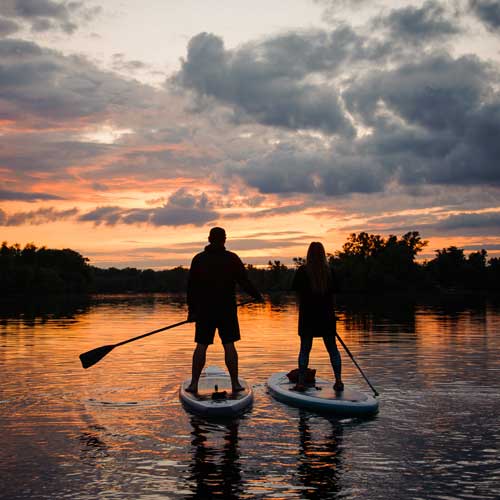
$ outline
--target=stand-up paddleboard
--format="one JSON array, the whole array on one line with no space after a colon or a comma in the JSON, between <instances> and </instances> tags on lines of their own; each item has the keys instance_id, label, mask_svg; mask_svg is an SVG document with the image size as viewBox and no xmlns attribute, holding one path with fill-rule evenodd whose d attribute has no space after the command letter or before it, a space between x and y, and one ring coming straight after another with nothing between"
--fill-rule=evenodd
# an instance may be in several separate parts
<instances>
[{"instance_id":1,"label":"stand-up paddleboard","mask_svg":"<svg viewBox=\"0 0 500 500\"><path fill-rule=\"evenodd\" d=\"M315 384L307 387L306 392L299 392L291 389L295 386L295 383L290 382L285 371L271 375L267 382L270 394L278 400L289 405L306 409L342 416L357 416L361 417L373 415L378 412L379 401L373 397L352 389L347 388L343 391L338 393L334 392L332 382L316 378Z\"/></svg>"},{"instance_id":2,"label":"stand-up paddleboard","mask_svg":"<svg viewBox=\"0 0 500 500\"><path fill-rule=\"evenodd\" d=\"M210 417L229 417L238 415L249 409L253 401L253 393L251 388L245 381L240 378L239 381L245 390L234 393L232 391L230 378L227 372L218 367L212 366L205 369L200 378L198 386L198 392L194 394L184 390L189 386L191 379L186 380L180 385L179 396L181 401L187 409L199 415Z\"/></svg>"}]
</instances>

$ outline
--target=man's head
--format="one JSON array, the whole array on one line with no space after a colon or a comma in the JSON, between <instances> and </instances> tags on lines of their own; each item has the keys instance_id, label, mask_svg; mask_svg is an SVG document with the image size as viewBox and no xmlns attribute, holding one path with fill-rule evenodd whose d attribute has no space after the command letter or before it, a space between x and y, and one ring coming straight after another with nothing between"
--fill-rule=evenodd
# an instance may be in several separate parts
<instances>
[{"instance_id":1,"label":"man's head","mask_svg":"<svg viewBox=\"0 0 500 500\"><path fill-rule=\"evenodd\" d=\"M226 240L226 234L224 229L220 227L213 227L210 231L208 241L209 239L209 242L215 245L224 245L224 244Z\"/></svg>"}]
</instances>

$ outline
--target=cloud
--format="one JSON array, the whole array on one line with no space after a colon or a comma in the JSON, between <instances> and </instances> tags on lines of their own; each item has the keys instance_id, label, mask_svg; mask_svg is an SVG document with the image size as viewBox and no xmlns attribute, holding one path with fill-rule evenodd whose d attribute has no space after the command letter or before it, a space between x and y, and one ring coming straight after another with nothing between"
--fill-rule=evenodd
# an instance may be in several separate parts
<instances>
[{"instance_id":1,"label":"cloud","mask_svg":"<svg viewBox=\"0 0 500 500\"><path fill-rule=\"evenodd\" d=\"M500 3L496 0L469 0L469 7L472 12L482 21L488 30L495 32L500 29Z\"/></svg>"},{"instance_id":2,"label":"cloud","mask_svg":"<svg viewBox=\"0 0 500 500\"><path fill-rule=\"evenodd\" d=\"M203 32L189 41L187 58L182 61L182 69L171 81L187 89L193 90L200 96L213 98L234 108L236 120L252 119L262 124L294 130L303 129L318 129L329 133L349 136L353 134L352 126L342 110L338 90L331 85L319 85L303 79L318 65L325 67L327 57L330 71L337 63L336 58L342 58L343 44L352 45L356 40L343 40L346 32L336 32L316 48L312 39L291 35L270 41L261 45L249 46L233 51L225 50L222 38ZM337 51L328 52L328 45L334 45L338 37Z\"/></svg>"},{"instance_id":3,"label":"cloud","mask_svg":"<svg viewBox=\"0 0 500 500\"><path fill-rule=\"evenodd\" d=\"M491 80L487 65L474 56L466 56L455 59L446 54L437 53L426 56L416 61L403 64L395 69L373 71L352 85L344 94L350 110L359 114L367 124L376 125L381 102L392 111L396 112L404 121L435 131L464 127L470 111L475 111Z\"/></svg>"},{"instance_id":4,"label":"cloud","mask_svg":"<svg viewBox=\"0 0 500 500\"><path fill-rule=\"evenodd\" d=\"M0 14L31 26L31 30L35 32L43 32L51 30L60 30L68 34L72 34L78 27L78 23L88 22L100 13L102 9L99 7L85 7L84 1L70 1L58 2L51 0L2 0L0 7Z\"/></svg>"},{"instance_id":5,"label":"cloud","mask_svg":"<svg viewBox=\"0 0 500 500\"><path fill-rule=\"evenodd\" d=\"M228 238L226 244L226 248L232 251L255 250L286 248L305 245L305 241L309 241L309 239L286 238L276 239L252 238ZM191 255L200 252L208 243L208 241L204 241L184 243L176 245L174 244L167 247L141 247L128 251L131 253L166 253L170 254Z\"/></svg>"},{"instance_id":6,"label":"cloud","mask_svg":"<svg viewBox=\"0 0 500 500\"><path fill-rule=\"evenodd\" d=\"M64 199L58 196L44 193L30 192L21 192L5 190L0 190L0 200L5 201L10 201L14 200L19 201L28 201L51 200L59 200Z\"/></svg>"},{"instance_id":7,"label":"cloud","mask_svg":"<svg viewBox=\"0 0 500 500\"><path fill-rule=\"evenodd\" d=\"M20 30L21 28L19 24L9 19L1 18L0 16L0 37L7 36L16 32Z\"/></svg>"},{"instance_id":8,"label":"cloud","mask_svg":"<svg viewBox=\"0 0 500 500\"><path fill-rule=\"evenodd\" d=\"M166 204L162 206L148 209L138 208L129 209L116 206L110 206L100 207L81 215L78 219L83 222L93 222L97 225L103 224L112 226L118 224L148 224L154 226L178 226L187 225L202 226L207 223L216 220L220 215L212 209L205 192L198 196L193 195L189 193L184 189L180 189L170 196Z\"/></svg>"},{"instance_id":9,"label":"cloud","mask_svg":"<svg viewBox=\"0 0 500 500\"><path fill-rule=\"evenodd\" d=\"M49 223L72 218L78 213L78 209L75 208L66 210L58 210L52 207L48 208L42 208L37 210L25 212L18 212L9 215L2 210L0 210L0 225L5 226L19 226L28 224L31 225L37 225Z\"/></svg>"},{"instance_id":10,"label":"cloud","mask_svg":"<svg viewBox=\"0 0 500 500\"><path fill-rule=\"evenodd\" d=\"M381 26L388 28L392 37L397 39L415 44L422 44L432 40L440 40L459 33L461 30L457 24L457 20L452 17L443 4L433 0L425 2L421 7L409 6L402 8L392 10L389 14L376 19L375 24Z\"/></svg>"},{"instance_id":11,"label":"cloud","mask_svg":"<svg viewBox=\"0 0 500 500\"><path fill-rule=\"evenodd\" d=\"M2 62L0 69L0 106L3 110L0 114L0 118L16 121L21 117L23 121L39 128L49 129L78 121L101 121L112 112L118 113L122 110L145 109L151 106L154 93L152 89L137 82L128 81L112 73L101 70L82 56L65 56L56 51L43 48L34 43L15 39L0 39L0 55Z\"/></svg>"},{"instance_id":12,"label":"cloud","mask_svg":"<svg viewBox=\"0 0 500 500\"><path fill-rule=\"evenodd\" d=\"M447 230L455 230L474 229L478 228L483 230L486 229L493 229L497 235L500 234L500 211L495 212L475 213L462 213L451 215L442 220L437 222L434 226L438 229Z\"/></svg>"},{"instance_id":13,"label":"cloud","mask_svg":"<svg viewBox=\"0 0 500 500\"><path fill-rule=\"evenodd\" d=\"M500 97L492 86L497 76L491 67L474 56L466 56L455 59L448 54L428 54L415 62L404 64L394 69L375 71L353 84L344 94L348 107L360 120L373 129L373 133L358 142L358 152L380 161L386 168L397 172L401 183L407 185L427 183L449 185L500 184L500 173L497 160L500 150L497 138L500 133Z\"/></svg>"},{"instance_id":14,"label":"cloud","mask_svg":"<svg viewBox=\"0 0 500 500\"><path fill-rule=\"evenodd\" d=\"M147 64L141 61L137 60L127 60L125 54L121 53L115 53L112 57L112 66L114 70L119 71L130 72L128 73L146 69L148 66Z\"/></svg>"},{"instance_id":15,"label":"cloud","mask_svg":"<svg viewBox=\"0 0 500 500\"><path fill-rule=\"evenodd\" d=\"M370 193L382 191L389 180L391 173L372 158L359 156L355 154L342 154L320 146L316 149L308 150L301 148L299 144L290 143L278 146L266 156L250 160L245 166L233 170L234 174L243 178L249 185L258 189L263 193L276 193L280 194L295 193L322 194L330 196L341 196L353 193Z\"/></svg>"},{"instance_id":16,"label":"cloud","mask_svg":"<svg viewBox=\"0 0 500 500\"><path fill-rule=\"evenodd\" d=\"M497 236L500 232L500 210L484 212L468 212L454 213L432 212L416 214L394 215L370 218L365 224L347 225L339 229L349 231L359 231L393 233L402 233L411 230L417 230L425 236L459 235L464 236Z\"/></svg>"},{"instance_id":17,"label":"cloud","mask_svg":"<svg viewBox=\"0 0 500 500\"><path fill-rule=\"evenodd\" d=\"M427 185L457 186L462 185L500 185L500 171L497 165L500 147L496 137L500 136L500 96L496 87L498 72L494 65L473 55L454 57L441 46L424 44L460 33L459 19L449 8L435 1L429 1L421 6L391 10L385 17L379 16L369 25L385 28L385 32L362 35L346 24L329 31L291 32L250 43L232 50L225 49L221 37L205 33L192 37L188 47L188 54L173 82L196 93L199 99L209 98L232 109L236 120L243 113L262 125L272 125L283 134L266 148L233 162L226 162L226 172L238 177L261 193L287 195L291 193L316 194L339 197L354 194L382 193L395 183L410 188ZM287 94L287 89L301 89L305 85L314 87L315 96L322 96L334 89L336 108L340 120L323 119L311 112L310 121L299 119L293 103L301 102L300 93ZM319 131L323 134L314 147L300 134ZM276 112L282 101L286 111Z\"/></svg>"},{"instance_id":18,"label":"cloud","mask_svg":"<svg viewBox=\"0 0 500 500\"><path fill-rule=\"evenodd\" d=\"M41 172L45 174L56 173L60 176L64 175L61 171L72 166L90 164L99 157L108 153L112 153L114 149L110 146L82 141L60 140L60 137L38 133L32 134L26 133L24 134L14 134L5 136L6 141L0 147L0 165L10 170L17 175L21 175Z\"/></svg>"},{"instance_id":19,"label":"cloud","mask_svg":"<svg viewBox=\"0 0 500 500\"><path fill-rule=\"evenodd\" d=\"M250 236L243 238L227 238L226 246L229 250L235 251L259 250L289 248L299 246L305 246L310 240L311 236L292 236L295 234L303 234L291 231L293 232L270 233L265 234L272 237L278 235L279 238L268 239L255 236ZM208 243L207 239L176 244L171 244L165 247L139 247L128 250L127 254L157 254L162 253L184 255L192 255L201 251ZM291 236L286 239L282 236Z\"/></svg>"},{"instance_id":20,"label":"cloud","mask_svg":"<svg viewBox=\"0 0 500 500\"><path fill-rule=\"evenodd\" d=\"M483 244L463 245L461 246L464 250L469 251L478 251L487 248L489 252L495 252L500 250L500 244L492 244L488 242L487 244Z\"/></svg>"}]
</instances>

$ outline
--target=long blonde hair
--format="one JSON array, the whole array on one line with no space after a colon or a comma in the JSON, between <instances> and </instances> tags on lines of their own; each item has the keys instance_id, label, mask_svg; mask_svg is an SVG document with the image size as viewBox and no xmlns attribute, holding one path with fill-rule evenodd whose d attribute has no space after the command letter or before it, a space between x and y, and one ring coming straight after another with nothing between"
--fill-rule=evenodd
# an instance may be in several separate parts
<instances>
[{"instance_id":1,"label":"long blonde hair","mask_svg":"<svg viewBox=\"0 0 500 500\"><path fill-rule=\"evenodd\" d=\"M330 272L324 247L321 242L311 242L308 249L306 261L306 269L310 282L312 291L316 293L325 293L330 283Z\"/></svg>"}]
</instances>

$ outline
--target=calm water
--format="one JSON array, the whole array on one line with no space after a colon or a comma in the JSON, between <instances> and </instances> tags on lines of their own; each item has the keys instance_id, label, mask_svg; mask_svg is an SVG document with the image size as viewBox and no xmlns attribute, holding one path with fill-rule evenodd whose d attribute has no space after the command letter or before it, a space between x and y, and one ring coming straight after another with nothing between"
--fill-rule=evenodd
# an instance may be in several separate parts
<instances>
[{"instance_id":1,"label":"calm water","mask_svg":"<svg viewBox=\"0 0 500 500\"><path fill-rule=\"evenodd\" d=\"M295 367L298 344L295 301L286 297L240 310L243 339L239 345L241 375L254 386L255 402L252 412L232 422L208 422L187 414L178 401L178 385L189 375L194 326L188 325L118 348L89 370L82 370L77 354L98 346L122 340L185 319L183 297L159 295L96 298L84 303L3 305L0 314L0 364L2 372L0 391L0 498L73 499L160 499L252 499L500 499L500 304L490 300L403 302L391 299L366 302L339 302L339 332L381 395L380 415L370 420L334 419L294 409L272 400L264 385L269 374ZM311 365L324 377L332 376L321 341L313 346ZM344 380L349 385L370 392L344 353ZM209 351L209 364L223 365L223 350L218 342Z\"/></svg>"}]
</instances>

